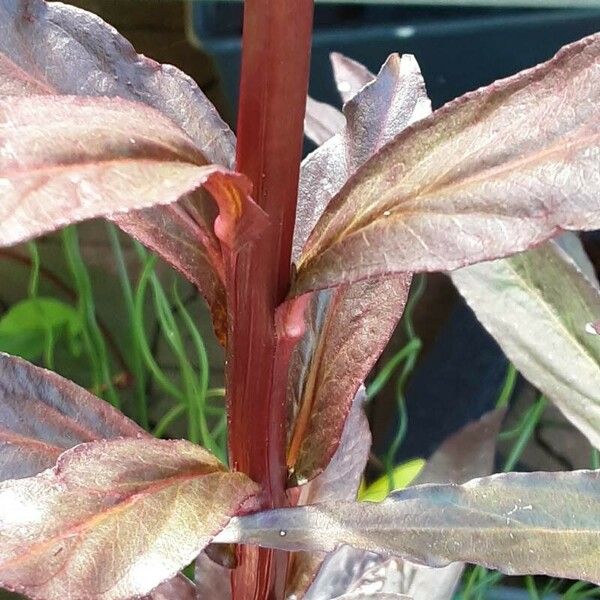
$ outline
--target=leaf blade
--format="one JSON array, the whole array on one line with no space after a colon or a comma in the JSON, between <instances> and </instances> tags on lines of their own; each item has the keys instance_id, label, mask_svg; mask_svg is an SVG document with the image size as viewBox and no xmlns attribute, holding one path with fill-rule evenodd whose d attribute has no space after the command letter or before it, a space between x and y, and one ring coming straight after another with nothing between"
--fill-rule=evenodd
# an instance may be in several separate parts
<instances>
[{"instance_id":1,"label":"leaf blade","mask_svg":"<svg viewBox=\"0 0 600 600\"><path fill-rule=\"evenodd\" d=\"M292 357L290 383L292 401L297 411L295 430L290 440L288 452L288 464L300 480L310 479L323 469L335 451L353 398L385 346L404 308L412 275L403 273L395 276L338 288L332 292L319 292L311 301L311 313L306 334ZM345 129L310 155L302 164L298 210L294 243L294 257L298 253L310 229L335 192L341 188L345 180L390 138L430 109L420 71L414 57L394 55L389 57L377 77L343 108L347 119Z\"/></svg>"},{"instance_id":2,"label":"leaf blade","mask_svg":"<svg viewBox=\"0 0 600 600\"><path fill-rule=\"evenodd\" d=\"M342 130L345 124L345 119L342 113L334 107L325 103L317 101L310 97L307 97L306 112L304 128L305 136L319 146Z\"/></svg>"},{"instance_id":3,"label":"leaf blade","mask_svg":"<svg viewBox=\"0 0 600 600\"><path fill-rule=\"evenodd\" d=\"M20 1L1 0L0 5L0 92L4 95L28 96L36 94L52 94L120 97L126 100L141 102L157 110L180 126L201 150L206 162L233 168L235 152L235 136L193 80L173 66L159 64L135 52L130 43L96 15L75 7L36 0ZM178 205L158 206L117 216L113 220L125 231L154 251L197 286L211 307L218 335L223 340L226 327L226 309L224 285L219 272L219 259L213 250L219 245L212 228L215 216L210 198L201 190L197 190Z\"/></svg>"},{"instance_id":4,"label":"leaf blade","mask_svg":"<svg viewBox=\"0 0 600 600\"><path fill-rule=\"evenodd\" d=\"M595 516L600 506L600 471L575 471L560 473L510 473L475 479L461 485L422 485L395 493L382 503L332 503L268 511L234 519L218 537L218 541L241 541L289 550L331 551L341 542L379 554L399 556L417 563L438 567L457 561L479 564L511 575L531 573L586 580L597 584L600 579L597 556L600 534Z\"/></svg>"},{"instance_id":5,"label":"leaf blade","mask_svg":"<svg viewBox=\"0 0 600 600\"><path fill-rule=\"evenodd\" d=\"M515 256L458 270L452 276L453 281L484 326L523 375L548 396L563 413L596 447L600 447L600 397L598 389L600 378L600 338L585 332L586 324L597 320L600 315L600 292L583 274L566 254L555 242L548 242L540 247Z\"/></svg>"},{"instance_id":6,"label":"leaf blade","mask_svg":"<svg viewBox=\"0 0 600 600\"><path fill-rule=\"evenodd\" d=\"M321 597L353 592L363 592L376 589L383 592L397 592L407 594L416 600L450 600L464 568L462 563L456 562L444 567L434 569L397 558L389 558L347 546L343 546L327 557L306 600L316 600ZM490 474L492 470L497 437L505 411L495 410L468 424L445 440L429 459L414 484L433 483L463 483L472 478Z\"/></svg>"},{"instance_id":7,"label":"leaf blade","mask_svg":"<svg viewBox=\"0 0 600 600\"><path fill-rule=\"evenodd\" d=\"M190 139L173 123L152 109L116 98L90 97L36 96L28 98L0 98L0 135L5 151L0 158L0 245L5 246L21 242L71 223L99 216L108 216L155 205L173 203L202 185L209 190L219 206L220 213L215 222L215 229L221 241L229 247L244 243L245 236L266 225L266 216L248 197L250 186L244 177L217 166L209 165ZM244 211L255 215L245 220L240 219Z\"/></svg>"},{"instance_id":8,"label":"leaf blade","mask_svg":"<svg viewBox=\"0 0 600 600\"><path fill-rule=\"evenodd\" d=\"M146 594L191 561L236 512L254 497L258 487L241 474L228 473L220 463L206 451L188 442L145 439L121 439L80 445L62 454L55 468L29 478L0 483L0 537L3 541L0 557L0 582L8 589L25 593L34 598L87 597L108 600ZM53 514L50 521L41 518L47 513ZM15 505L22 511L17 515L13 514Z\"/></svg>"},{"instance_id":9,"label":"leaf blade","mask_svg":"<svg viewBox=\"0 0 600 600\"><path fill-rule=\"evenodd\" d=\"M311 235L300 260L294 294L391 272L446 270L513 253L543 241L563 229L594 229L600 226L600 214L596 197L600 182L597 166L600 150L597 79L600 56L600 37L596 34L566 47L548 62L453 101L398 136L363 167L332 202Z\"/></svg>"},{"instance_id":10,"label":"leaf blade","mask_svg":"<svg viewBox=\"0 0 600 600\"><path fill-rule=\"evenodd\" d=\"M53 466L61 453L77 444L103 439L112 439L120 437L140 437L148 435L144 430L106 402L98 398L72 382L54 373L35 366L19 358L0 353L0 481L32 476Z\"/></svg>"}]
</instances>

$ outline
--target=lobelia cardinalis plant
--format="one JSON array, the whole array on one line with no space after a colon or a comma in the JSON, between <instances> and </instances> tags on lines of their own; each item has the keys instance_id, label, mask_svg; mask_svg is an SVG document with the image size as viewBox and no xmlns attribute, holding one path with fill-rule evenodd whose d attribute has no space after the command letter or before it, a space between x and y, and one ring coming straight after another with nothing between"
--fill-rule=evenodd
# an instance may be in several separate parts
<instances>
[{"instance_id":1,"label":"lobelia cardinalis plant","mask_svg":"<svg viewBox=\"0 0 600 600\"><path fill-rule=\"evenodd\" d=\"M449 598L465 561L510 573L542 573L600 583L599 543L600 471L489 475L501 412L495 412L455 435L434 455L416 485L375 504L355 500L370 445L361 386L402 314L413 272L456 269L453 280L514 363L598 447L600 440L600 342L589 332L600 318L600 292L597 282L583 274L585 260L579 252L574 259L549 238L563 231L600 228L600 35L566 46L549 62L466 95L431 113L419 67L411 56L390 56L377 76L343 56L333 55L334 72L345 101L343 113L311 100L305 113L313 2L246 0L241 89L237 140L193 82L176 69L140 56L118 33L89 12L42 0L0 0L0 244L5 247L89 218L106 217L161 256L196 285L211 309L216 333L226 348L230 469L202 448L185 441L154 439L118 411L65 379L12 356L0 354L0 585L36 599L229 598L236 600L362 598ZM304 117L308 133L320 146L301 162ZM179 572L196 558L196 585Z\"/></svg>"}]
</instances>

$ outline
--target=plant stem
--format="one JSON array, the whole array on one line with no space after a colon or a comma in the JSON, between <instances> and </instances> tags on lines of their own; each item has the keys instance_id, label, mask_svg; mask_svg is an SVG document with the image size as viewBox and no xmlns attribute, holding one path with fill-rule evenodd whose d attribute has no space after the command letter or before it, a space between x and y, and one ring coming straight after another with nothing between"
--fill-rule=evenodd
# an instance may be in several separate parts
<instances>
[{"instance_id":1,"label":"plant stem","mask_svg":"<svg viewBox=\"0 0 600 600\"><path fill-rule=\"evenodd\" d=\"M285 453L286 429L285 391L286 374L277 371L286 368L280 361L275 368L276 340L274 324L275 309L285 297L289 288L291 247L294 226L311 42L313 0L282 2L278 0L245 0L240 102L238 120L237 168L252 180L254 198L269 216L271 224L261 238L227 261L229 326L227 368L230 464L235 469L245 472L262 486L264 506L270 507L285 506ZM283 597L287 559L286 554L244 546L239 553L239 566L232 575L233 600L277 600Z\"/></svg>"}]
</instances>

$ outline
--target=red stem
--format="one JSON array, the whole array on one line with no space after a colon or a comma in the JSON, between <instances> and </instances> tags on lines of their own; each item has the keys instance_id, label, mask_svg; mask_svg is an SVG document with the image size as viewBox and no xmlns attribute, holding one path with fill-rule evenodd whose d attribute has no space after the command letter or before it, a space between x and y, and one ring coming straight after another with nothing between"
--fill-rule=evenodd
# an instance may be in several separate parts
<instances>
[{"instance_id":1,"label":"red stem","mask_svg":"<svg viewBox=\"0 0 600 600\"><path fill-rule=\"evenodd\" d=\"M244 249L228 264L229 304L229 337L227 363L230 461L234 469L244 472L263 486L265 507L285 506L286 374L287 365L276 359L275 308L285 297L289 287L291 254L309 67L313 4L313 0L245 0L242 66L238 128L237 169L248 176L254 184L254 198L270 217L271 225L260 240ZM283 597L287 562L286 554L244 546L240 551L239 566L232 575L233 600L278 600Z\"/></svg>"}]
</instances>

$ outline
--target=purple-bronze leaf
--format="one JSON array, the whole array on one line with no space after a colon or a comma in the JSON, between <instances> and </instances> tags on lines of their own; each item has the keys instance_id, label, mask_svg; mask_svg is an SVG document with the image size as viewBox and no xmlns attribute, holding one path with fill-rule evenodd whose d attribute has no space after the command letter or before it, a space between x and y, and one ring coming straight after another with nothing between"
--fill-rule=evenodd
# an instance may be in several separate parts
<instances>
[{"instance_id":1,"label":"purple-bronze leaf","mask_svg":"<svg viewBox=\"0 0 600 600\"><path fill-rule=\"evenodd\" d=\"M312 478L324 469L336 451L353 398L382 351L402 313L408 293L410 277L404 277L371 282L363 282L315 294L311 304L307 331L293 353L290 368L290 393L296 410L288 444L287 466L301 484Z\"/></svg>"},{"instance_id":2,"label":"purple-bronze leaf","mask_svg":"<svg viewBox=\"0 0 600 600\"><path fill-rule=\"evenodd\" d=\"M11 95L26 96L39 93L93 96L118 96L128 100L141 102L157 110L179 125L202 151L208 162L232 168L235 154L235 138L230 130L192 79L171 65L162 65L136 52L128 41L96 15L72 6L40 0L0 0L0 96Z\"/></svg>"},{"instance_id":3,"label":"purple-bronze leaf","mask_svg":"<svg viewBox=\"0 0 600 600\"><path fill-rule=\"evenodd\" d=\"M107 403L71 382L50 371L36 367L21 359L0 353L0 481L32 476L54 465L59 455L66 450L80 443L120 437L141 437L149 434Z\"/></svg>"},{"instance_id":4,"label":"purple-bronze leaf","mask_svg":"<svg viewBox=\"0 0 600 600\"><path fill-rule=\"evenodd\" d=\"M332 106L322 102L317 101L308 96L307 101L304 128L305 135L312 141L319 146L341 131L344 127L345 123L344 115L339 110Z\"/></svg>"},{"instance_id":5,"label":"purple-bronze leaf","mask_svg":"<svg viewBox=\"0 0 600 600\"><path fill-rule=\"evenodd\" d=\"M332 52L330 57L337 89L342 99L343 103L346 103L354 97L362 88L375 79L375 75L368 70L364 65L340 53Z\"/></svg>"},{"instance_id":6,"label":"purple-bronze leaf","mask_svg":"<svg viewBox=\"0 0 600 600\"><path fill-rule=\"evenodd\" d=\"M350 411L346 420L338 448L324 471L308 483L301 487L297 504L302 505L334 500L352 500L356 498L362 476L367 463L371 442L371 436L368 422L363 407L366 398L364 386L361 386L354 400ZM288 580L286 592L290 598L300 598L313 580L325 556L321 553L298 553L291 558L288 570Z\"/></svg>"},{"instance_id":7,"label":"purple-bronze leaf","mask_svg":"<svg viewBox=\"0 0 600 600\"><path fill-rule=\"evenodd\" d=\"M322 600L345 593L370 591L404 593L416 600L450 600L463 570L463 563L457 563L434 569L396 558L389 558L347 546L343 546L326 558L317 577L303 600ZM429 459L426 465L414 484L433 483L463 483L472 478L492 473L497 436L506 410L495 410L483 416L480 420L470 423L448 438Z\"/></svg>"},{"instance_id":8,"label":"purple-bronze leaf","mask_svg":"<svg viewBox=\"0 0 600 600\"><path fill-rule=\"evenodd\" d=\"M0 483L0 585L39 600L78 598L114 600L147 594L190 562L226 524L231 516L252 507L258 487L241 473L230 473L207 451L188 442L147 439L122 439L82 444L62 454L55 467L34 477Z\"/></svg>"},{"instance_id":9,"label":"purple-bronze leaf","mask_svg":"<svg viewBox=\"0 0 600 600\"><path fill-rule=\"evenodd\" d=\"M345 182L377 151L410 124L430 113L431 106L426 94L424 82L417 63L411 55L400 56L394 53L386 61L376 78L343 107L347 123L340 132L306 157L302 164L293 251L294 261L298 259L308 236L333 196L341 190Z\"/></svg>"},{"instance_id":10,"label":"purple-bronze leaf","mask_svg":"<svg viewBox=\"0 0 600 600\"><path fill-rule=\"evenodd\" d=\"M95 15L71 6L39 0L0 0L0 95L59 94L93 96L116 96L143 103L161 112L181 127L200 149L207 162L231 168L234 162L235 142L233 134L192 79L172 66L159 64L137 53L128 41ZM226 309L224 286L212 250L219 245L211 226L215 216L210 198L203 190L197 190L176 205L158 206L115 216L114 219L121 228L156 252L198 287L211 308L219 336L224 338Z\"/></svg>"},{"instance_id":11,"label":"purple-bronze leaf","mask_svg":"<svg viewBox=\"0 0 600 600\"><path fill-rule=\"evenodd\" d=\"M231 600L231 570L225 566L219 564L210 558L204 550L195 560L195 568L196 596L197 600Z\"/></svg>"},{"instance_id":12,"label":"purple-bronze leaf","mask_svg":"<svg viewBox=\"0 0 600 600\"><path fill-rule=\"evenodd\" d=\"M364 411L364 404L366 400L366 389L361 385L352 403L351 408L345 421L338 447L323 472L300 488L299 505L323 502L331 500L352 500L356 499L363 473L367 463L372 440L368 421Z\"/></svg>"},{"instance_id":13,"label":"purple-bronze leaf","mask_svg":"<svg viewBox=\"0 0 600 600\"><path fill-rule=\"evenodd\" d=\"M320 292L313 297L309 326L292 359L290 377L290 385L296 418L288 450L288 464L299 480L311 479L324 468L336 449L352 399L382 351L402 313L411 279L410 273L341 287L330 292ZM305 160L302 166L295 236L295 253L299 251L308 232L333 195L341 188L345 180L387 141L407 125L428 112L430 107L418 66L412 56L391 55L376 78L344 107L347 120L345 129L320 147Z\"/></svg>"},{"instance_id":14,"label":"purple-bronze leaf","mask_svg":"<svg viewBox=\"0 0 600 600\"><path fill-rule=\"evenodd\" d=\"M479 564L509 574L543 574L600 583L600 564L597 559L600 532L597 515L600 510L600 471L575 471L554 473L508 473L472 480L462 485L422 485L393 493L382 503L330 502L311 506L265 511L242 517L234 517L215 541L249 543L291 551L331 551L341 544L348 544L377 554L397 556L421 564L438 567L457 561Z\"/></svg>"},{"instance_id":15,"label":"purple-bronze leaf","mask_svg":"<svg viewBox=\"0 0 600 600\"><path fill-rule=\"evenodd\" d=\"M219 215L215 221L215 232L223 244L235 250L266 224L266 216L249 198L250 185L243 176L214 165L207 165L203 156L188 136L171 121L153 109L118 98L62 96L34 96L29 98L7 97L0 99L0 141L4 151L0 157L0 245L5 246L17 243L81 220L123 212L157 204L173 203L189 192L203 186L211 193L219 207ZM212 250L217 258L221 250L218 246Z\"/></svg>"},{"instance_id":16,"label":"purple-bronze leaf","mask_svg":"<svg viewBox=\"0 0 600 600\"><path fill-rule=\"evenodd\" d=\"M600 33L565 47L549 62L459 98L403 132L360 169L331 202L310 236L298 264L295 294L393 272L448 270L523 250L563 230L600 229Z\"/></svg>"},{"instance_id":17,"label":"purple-bronze leaf","mask_svg":"<svg viewBox=\"0 0 600 600\"><path fill-rule=\"evenodd\" d=\"M595 447L600 448L600 337L587 333L586 326L600 319L600 291L579 269L567 254L554 242L549 242L537 248L508 258L472 266L453 273L453 281L478 318L522 374L544 393L589 440Z\"/></svg>"},{"instance_id":18,"label":"purple-bronze leaf","mask_svg":"<svg viewBox=\"0 0 600 600\"><path fill-rule=\"evenodd\" d=\"M497 409L483 415L480 419L469 423L445 440L427 461L426 465L413 483L413 485L419 485L431 483L447 483L462 484L474 478L489 475L493 472L497 438L506 412L505 409Z\"/></svg>"},{"instance_id":19,"label":"purple-bronze leaf","mask_svg":"<svg viewBox=\"0 0 600 600\"><path fill-rule=\"evenodd\" d=\"M53 466L62 452L80 443L124 437L150 437L148 433L106 402L89 393L84 389L52 372L35 366L19 358L0 353L0 481L29 477ZM147 597L153 600L195 600L195 589L192 583L182 574L162 584Z\"/></svg>"}]
</instances>

